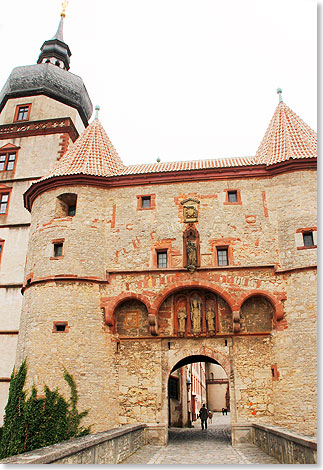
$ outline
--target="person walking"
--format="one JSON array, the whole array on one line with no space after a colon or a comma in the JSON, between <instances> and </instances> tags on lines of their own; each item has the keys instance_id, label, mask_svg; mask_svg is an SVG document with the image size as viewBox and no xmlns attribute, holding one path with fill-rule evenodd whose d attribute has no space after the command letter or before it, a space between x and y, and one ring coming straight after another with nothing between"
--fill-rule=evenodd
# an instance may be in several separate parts
<instances>
[{"instance_id":1,"label":"person walking","mask_svg":"<svg viewBox=\"0 0 323 470\"><path fill-rule=\"evenodd\" d=\"M208 415L210 422L211 425L212 423L212 418L213 416L211 410L210 412L209 410Z\"/></svg>"},{"instance_id":2,"label":"person walking","mask_svg":"<svg viewBox=\"0 0 323 470\"><path fill-rule=\"evenodd\" d=\"M201 410L200 408L199 415L201 420L201 424L202 430L207 429L207 428L208 411L206 407L205 408L205 404L203 404Z\"/></svg>"}]
</instances>

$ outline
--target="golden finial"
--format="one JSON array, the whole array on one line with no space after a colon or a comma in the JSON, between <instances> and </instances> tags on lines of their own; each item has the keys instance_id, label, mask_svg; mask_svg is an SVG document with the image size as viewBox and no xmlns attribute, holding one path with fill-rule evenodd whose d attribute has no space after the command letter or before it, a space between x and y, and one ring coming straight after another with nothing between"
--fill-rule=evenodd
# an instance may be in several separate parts
<instances>
[{"instance_id":1,"label":"golden finial","mask_svg":"<svg viewBox=\"0 0 323 470\"><path fill-rule=\"evenodd\" d=\"M65 11L68 4L68 0L63 0L62 3L62 7L61 16L64 17L66 16Z\"/></svg>"}]
</instances>

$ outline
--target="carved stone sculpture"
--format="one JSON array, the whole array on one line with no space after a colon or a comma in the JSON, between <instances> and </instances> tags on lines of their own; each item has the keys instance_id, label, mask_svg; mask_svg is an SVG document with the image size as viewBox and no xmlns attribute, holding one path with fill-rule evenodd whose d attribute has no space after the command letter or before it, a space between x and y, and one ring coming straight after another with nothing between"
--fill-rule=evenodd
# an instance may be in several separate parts
<instances>
[{"instance_id":1,"label":"carved stone sculpture","mask_svg":"<svg viewBox=\"0 0 323 470\"><path fill-rule=\"evenodd\" d=\"M178 321L178 332L179 336L184 336L186 329L186 321L187 315L185 310L182 306L178 311L177 315Z\"/></svg>"},{"instance_id":2,"label":"carved stone sculpture","mask_svg":"<svg viewBox=\"0 0 323 470\"><path fill-rule=\"evenodd\" d=\"M193 335L199 335L201 332L201 302L195 298L191 301L191 327Z\"/></svg>"},{"instance_id":3,"label":"carved stone sculpture","mask_svg":"<svg viewBox=\"0 0 323 470\"><path fill-rule=\"evenodd\" d=\"M207 329L210 334L214 334L215 332L215 313L211 305L209 305L206 313L207 327Z\"/></svg>"},{"instance_id":4,"label":"carved stone sculpture","mask_svg":"<svg viewBox=\"0 0 323 470\"><path fill-rule=\"evenodd\" d=\"M195 243L190 240L188 240L186 245L187 259L187 269L191 271L193 271L196 269L197 265L197 248Z\"/></svg>"}]
</instances>

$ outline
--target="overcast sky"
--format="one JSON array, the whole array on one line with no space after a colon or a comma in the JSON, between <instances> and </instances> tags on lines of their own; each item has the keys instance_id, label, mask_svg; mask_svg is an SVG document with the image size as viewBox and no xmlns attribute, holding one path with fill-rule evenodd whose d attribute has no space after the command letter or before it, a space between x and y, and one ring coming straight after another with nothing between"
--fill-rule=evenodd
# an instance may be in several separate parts
<instances>
[{"instance_id":1,"label":"overcast sky","mask_svg":"<svg viewBox=\"0 0 323 470\"><path fill-rule=\"evenodd\" d=\"M93 104L101 107L99 118L125 164L154 162L158 156L163 161L189 160L226 157L251 156L255 154L278 103L277 88L282 87L284 102L310 126L317 131L316 114L317 89L316 68L317 55L316 28L317 1L310 0L69 0L64 23L64 39L72 51L70 72L82 77ZM1 3L0 23L1 57L0 89L14 67L36 63L43 41L49 39L55 34L60 18L61 0L15 0Z\"/></svg>"}]
</instances>

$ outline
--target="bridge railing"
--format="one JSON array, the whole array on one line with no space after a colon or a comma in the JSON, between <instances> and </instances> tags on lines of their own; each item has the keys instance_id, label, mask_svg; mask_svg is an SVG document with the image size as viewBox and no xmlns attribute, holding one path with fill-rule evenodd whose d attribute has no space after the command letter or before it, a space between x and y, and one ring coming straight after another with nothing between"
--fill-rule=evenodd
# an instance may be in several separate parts
<instances>
[{"instance_id":1,"label":"bridge railing","mask_svg":"<svg viewBox=\"0 0 323 470\"><path fill-rule=\"evenodd\" d=\"M161 438L164 434L163 429L157 425L151 425L141 424L139 425L126 425L110 430L73 439L39 449L14 456L6 459L0 460L0 464L107 464L116 464L122 461L144 445L148 443L163 444L167 442L161 442Z\"/></svg>"}]
</instances>

